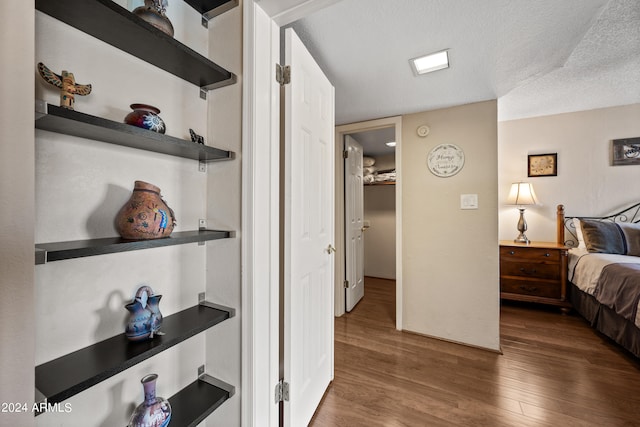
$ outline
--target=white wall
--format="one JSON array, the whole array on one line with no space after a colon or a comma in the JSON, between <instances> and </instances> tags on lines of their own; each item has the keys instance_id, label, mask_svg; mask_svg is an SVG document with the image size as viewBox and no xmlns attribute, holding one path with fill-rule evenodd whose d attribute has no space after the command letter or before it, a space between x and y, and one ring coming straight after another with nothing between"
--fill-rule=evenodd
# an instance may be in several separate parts
<instances>
[{"instance_id":1,"label":"white wall","mask_svg":"<svg viewBox=\"0 0 640 427\"><path fill-rule=\"evenodd\" d=\"M364 276L392 279L396 279L396 244L395 185L364 185L364 219L370 225L364 234Z\"/></svg>"},{"instance_id":2,"label":"white wall","mask_svg":"<svg viewBox=\"0 0 640 427\"><path fill-rule=\"evenodd\" d=\"M403 116L402 161L402 197L403 281L403 329L427 335L495 350L499 350L499 312L497 202L497 122L496 100ZM466 160L463 170L453 177L440 178L430 173L426 165L426 156L431 149L440 143L454 143L464 150ZM478 193L479 210L460 210L460 194ZM415 131L417 127L426 123L432 130L427 138L418 137Z\"/></svg>"},{"instance_id":3,"label":"white wall","mask_svg":"<svg viewBox=\"0 0 640 427\"><path fill-rule=\"evenodd\" d=\"M236 394L210 415L207 421L211 426L226 425L240 425L241 397L241 324L242 320L241 303L241 268L240 264L241 238L241 175L243 158L241 152L242 130L242 4L209 22L209 44L210 56L216 63L237 75L238 83L209 92L208 139L215 146L235 152L237 157L234 161L209 164L207 176L207 224L210 229L237 230L237 237L213 242L207 244L207 261L206 288L207 298L214 302L236 308L236 317L206 332L207 346L206 369L208 373L236 387Z\"/></svg>"},{"instance_id":4,"label":"white wall","mask_svg":"<svg viewBox=\"0 0 640 427\"><path fill-rule=\"evenodd\" d=\"M30 411L34 398L34 365L35 343L34 302L34 187L33 74L27 70L33 70L34 42L34 12L32 3L19 0L0 1L0 14L4 23L0 30L0 54L4 60L0 62L0 94L0 197L0 281L0 396L0 403L25 402L29 407L27 413L16 413L0 412L0 426L7 427L35 425L33 415Z\"/></svg>"},{"instance_id":5,"label":"white wall","mask_svg":"<svg viewBox=\"0 0 640 427\"><path fill-rule=\"evenodd\" d=\"M200 217L209 220L209 226L235 230L239 227L239 160L209 164L210 175L199 172L197 161L158 154L42 131L36 131L36 242L43 242L114 236L113 217L130 196L134 180L148 181L160 187L164 198L177 214L177 231L197 229ZM195 304L199 293L206 290L211 301L237 306L238 298L217 302L210 290L212 286L233 288L233 295L239 294L239 239L210 242L202 246L192 244L55 262L36 267L36 365L122 332L127 313L123 306L131 300L139 284L146 283L163 296L160 307L164 317ZM76 97L76 110L118 121L123 120L133 102L149 103L160 108L169 135L189 139L189 127L206 136L207 144L239 151L239 123L231 122L231 136L224 134L221 122L211 119L220 95L205 101L200 98L198 87L36 11L36 62L41 61L57 72L66 69L73 72L78 83L91 83L94 91L87 97ZM215 374L209 354L220 348L219 342L206 333L196 336L173 348L143 362L67 400L73 409L71 413L47 413L36 418L36 425L125 425L132 410L143 398L140 378L151 371L159 374L157 394L167 398L196 379L198 366L206 363L208 373ZM200 15L184 2L172 2L168 10L178 38L206 56L208 38L215 34L200 25ZM36 80L36 98L58 105L58 94L35 73L35 62L27 67L31 86ZM224 175L228 188L220 195L207 187L219 170L234 170L232 179ZM219 409L234 423L239 422L239 400L239 395ZM240 345L229 345L228 357L236 365L215 367L239 371ZM208 258L222 247L234 249L224 253L225 266L207 266ZM239 115L239 101L234 98L231 110ZM239 343L239 317L235 317L235 334ZM216 284L207 273L208 269L217 271ZM240 8L230 13L238 20ZM241 55L241 47L235 42L236 54ZM221 36L210 43L223 44ZM231 376L239 384L239 373ZM233 90L239 94L239 84Z\"/></svg>"},{"instance_id":6,"label":"white wall","mask_svg":"<svg viewBox=\"0 0 640 427\"><path fill-rule=\"evenodd\" d=\"M499 134L499 208L500 212L499 235L501 239L514 239L517 233L518 210L511 206L504 206L511 182L523 180L531 182L542 205L528 208L525 214L528 225L527 235L531 240L544 241L556 241L555 213L557 204L564 204L567 215L581 216L606 214L638 201L636 186L640 179L640 166L611 166L610 157L611 140L616 139L640 136L640 104L631 105L501 122L498 126ZM527 178L527 154L558 153L558 175L554 177L537 177Z\"/></svg>"}]
</instances>

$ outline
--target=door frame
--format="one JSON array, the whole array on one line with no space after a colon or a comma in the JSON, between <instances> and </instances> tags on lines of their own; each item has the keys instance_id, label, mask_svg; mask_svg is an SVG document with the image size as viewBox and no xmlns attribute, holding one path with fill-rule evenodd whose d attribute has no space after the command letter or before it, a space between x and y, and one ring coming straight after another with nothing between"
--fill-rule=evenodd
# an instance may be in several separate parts
<instances>
[{"instance_id":1,"label":"door frame","mask_svg":"<svg viewBox=\"0 0 640 427\"><path fill-rule=\"evenodd\" d=\"M277 427L280 419L279 404L274 401L274 389L280 378L279 362L280 294L280 168L280 87L275 78L275 64L280 62L280 28L255 0L243 0L243 72L241 79L243 87L242 112L242 195L241 259L242 267L242 301L240 315L242 333L240 417L242 427L262 426Z\"/></svg>"},{"instance_id":2,"label":"door frame","mask_svg":"<svg viewBox=\"0 0 640 427\"><path fill-rule=\"evenodd\" d=\"M336 222L335 226L337 254L341 255L341 263L336 258L335 271L335 317L345 315L345 305L343 284L345 279L345 267L346 255L344 242L345 238L344 173L344 163L342 157L344 146L344 135L359 132L391 127L395 128L396 151L395 160L397 174L395 195L396 217L396 330L402 330L403 324L402 245L402 176L401 172L402 134L402 120L401 116L385 118L336 126L336 134L335 138L336 148L335 205L335 214Z\"/></svg>"},{"instance_id":3,"label":"door frame","mask_svg":"<svg viewBox=\"0 0 640 427\"><path fill-rule=\"evenodd\" d=\"M242 239L242 303L239 315L242 327L240 419L242 427L261 426L278 427L280 417L279 404L274 401L274 391L280 376L279 354L280 334L280 226L279 186L280 120L280 88L275 79L275 64L280 63L280 27L339 1L335 0L299 0L284 2L277 0L242 0L243 16L243 67L241 79L242 85L242 151L240 157L242 164L242 225L240 235Z\"/></svg>"}]
</instances>

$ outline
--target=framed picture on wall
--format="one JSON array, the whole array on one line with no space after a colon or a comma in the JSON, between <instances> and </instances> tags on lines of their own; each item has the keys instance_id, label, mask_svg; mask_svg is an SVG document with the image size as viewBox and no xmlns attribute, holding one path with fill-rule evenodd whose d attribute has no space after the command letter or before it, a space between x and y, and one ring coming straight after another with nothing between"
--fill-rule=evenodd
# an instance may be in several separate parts
<instances>
[{"instance_id":1,"label":"framed picture on wall","mask_svg":"<svg viewBox=\"0 0 640 427\"><path fill-rule=\"evenodd\" d=\"M555 176L557 176L557 153L550 153L548 154L542 154L528 155L528 177Z\"/></svg>"},{"instance_id":2,"label":"framed picture on wall","mask_svg":"<svg viewBox=\"0 0 640 427\"><path fill-rule=\"evenodd\" d=\"M619 165L636 165L640 164L640 137L633 138L617 139L612 141L612 165L616 166Z\"/></svg>"}]
</instances>

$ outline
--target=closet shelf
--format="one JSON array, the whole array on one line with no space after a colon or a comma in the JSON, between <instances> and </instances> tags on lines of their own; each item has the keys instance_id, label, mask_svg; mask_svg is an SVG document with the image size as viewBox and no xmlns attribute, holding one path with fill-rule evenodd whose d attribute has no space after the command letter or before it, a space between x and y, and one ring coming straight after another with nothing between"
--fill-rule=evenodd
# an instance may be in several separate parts
<instances>
[{"instance_id":1,"label":"closet shelf","mask_svg":"<svg viewBox=\"0 0 640 427\"><path fill-rule=\"evenodd\" d=\"M99 255L168 246L228 238L232 237L233 232L229 231L209 230L195 230L189 231L173 232L169 237L149 240L130 240L114 237L36 244L35 249L36 264L82 257Z\"/></svg>"},{"instance_id":2,"label":"closet shelf","mask_svg":"<svg viewBox=\"0 0 640 427\"><path fill-rule=\"evenodd\" d=\"M132 55L166 71L205 90L209 90L236 83L236 76L148 23L111 0L35 0L36 9L50 16Z\"/></svg>"},{"instance_id":3,"label":"closet shelf","mask_svg":"<svg viewBox=\"0 0 640 427\"><path fill-rule=\"evenodd\" d=\"M40 101L36 101L36 117L35 126L39 129L133 148L185 158L208 162L212 161L234 159L235 152L227 151L162 134L130 125L67 109Z\"/></svg>"},{"instance_id":4,"label":"closet shelf","mask_svg":"<svg viewBox=\"0 0 640 427\"><path fill-rule=\"evenodd\" d=\"M46 398L49 403L60 402L93 386L98 383L107 379L228 319L235 316L235 309L218 305L206 301L164 318L161 329L164 334L155 337L151 340L139 342L130 342L123 333L35 367L36 389L40 400ZM192 388L200 389L205 387L192 384ZM178 393L178 400L181 401L185 398ZM192 398L189 392L189 397L197 400L206 398Z\"/></svg>"},{"instance_id":5,"label":"closet shelf","mask_svg":"<svg viewBox=\"0 0 640 427\"><path fill-rule=\"evenodd\" d=\"M204 374L198 379L168 399L171 405L172 411L171 425L190 427L194 427L201 423L204 419L235 393L235 387L232 386L208 375Z\"/></svg>"},{"instance_id":6,"label":"closet shelf","mask_svg":"<svg viewBox=\"0 0 640 427\"><path fill-rule=\"evenodd\" d=\"M362 184L365 186L371 186L390 185L396 185L396 182L394 181L381 181L383 182L378 182L368 183Z\"/></svg>"}]
</instances>

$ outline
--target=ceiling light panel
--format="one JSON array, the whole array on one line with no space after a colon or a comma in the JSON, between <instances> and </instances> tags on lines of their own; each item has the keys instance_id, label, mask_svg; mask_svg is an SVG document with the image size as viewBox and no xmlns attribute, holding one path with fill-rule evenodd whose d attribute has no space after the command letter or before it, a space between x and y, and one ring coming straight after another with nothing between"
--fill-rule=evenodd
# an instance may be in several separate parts
<instances>
[{"instance_id":1,"label":"ceiling light panel","mask_svg":"<svg viewBox=\"0 0 640 427\"><path fill-rule=\"evenodd\" d=\"M410 63L415 74L419 75L447 68L449 67L448 50L441 51L419 57L410 60Z\"/></svg>"}]
</instances>

